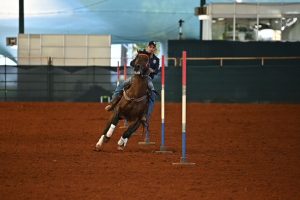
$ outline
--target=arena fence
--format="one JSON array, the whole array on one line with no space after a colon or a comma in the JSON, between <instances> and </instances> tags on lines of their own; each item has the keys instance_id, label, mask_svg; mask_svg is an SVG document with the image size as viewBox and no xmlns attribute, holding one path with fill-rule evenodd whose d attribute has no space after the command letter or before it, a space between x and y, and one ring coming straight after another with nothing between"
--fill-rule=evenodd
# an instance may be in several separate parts
<instances>
[{"instance_id":1,"label":"arena fence","mask_svg":"<svg viewBox=\"0 0 300 200\"><path fill-rule=\"evenodd\" d=\"M0 88L1 96L0 94L1 101L100 101L100 98L106 96L110 96L117 83L117 68L113 67L76 67L30 66L9 66L5 65L0 67ZM129 69L128 74L130 75L131 71ZM121 68L122 71L125 68Z\"/></svg>"},{"instance_id":2,"label":"arena fence","mask_svg":"<svg viewBox=\"0 0 300 200\"><path fill-rule=\"evenodd\" d=\"M253 102L264 103L273 102L296 103L300 103L300 61L296 59L264 60L263 66L260 60L225 60L221 67L219 60L215 61L203 60L203 63L193 64L195 57L187 57L187 86L189 89L187 92L187 102ZM71 102L84 101L95 102L108 100L117 84L118 80L124 79L124 66L120 66L120 74L117 67L104 67L92 66L86 67L46 66L18 66L0 65L0 101L73 101ZM181 102L181 67L176 67L169 65L165 70L165 94L166 102ZM157 91L161 91L161 75L159 74L154 80L154 85ZM131 68L125 66L127 76L131 76L132 72ZM180 57L177 63L180 63Z\"/></svg>"}]
</instances>

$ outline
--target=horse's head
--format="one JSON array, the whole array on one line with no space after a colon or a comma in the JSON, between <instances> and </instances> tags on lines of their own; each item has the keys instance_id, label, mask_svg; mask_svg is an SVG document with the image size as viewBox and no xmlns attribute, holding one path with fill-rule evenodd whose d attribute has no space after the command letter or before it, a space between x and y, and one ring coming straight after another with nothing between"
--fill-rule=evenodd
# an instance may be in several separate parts
<instances>
[{"instance_id":1,"label":"horse's head","mask_svg":"<svg viewBox=\"0 0 300 200\"><path fill-rule=\"evenodd\" d=\"M149 60L150 54L146 51L138 51L138 52L134 65L134 70L135 72L139 72L142 75L146 75L149 71Z\"/></svg>"}]
</instances>

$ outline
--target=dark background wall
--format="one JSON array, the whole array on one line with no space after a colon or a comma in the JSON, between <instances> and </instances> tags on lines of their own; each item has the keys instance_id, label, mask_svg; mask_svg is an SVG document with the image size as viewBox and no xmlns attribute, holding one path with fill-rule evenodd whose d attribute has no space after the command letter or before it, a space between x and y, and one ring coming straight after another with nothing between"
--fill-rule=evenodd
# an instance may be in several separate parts
<instances>
[{"instance_id":1,"label":"dark background wall","mask_svg":"<svg viewBox=\"0 0 300 200\"><path fill-rule=\"evenodd\" d=\"M168 40L168 57L181 57L181 51L186 50L189 57L227 57L260 56L300 56L300 42L259 42L251 41L247 42L231 41L211 41L189 40Z\"/></svg>"},{"instance_id":2,"label":"dark background wall","mask_svg":"<svg viewBox=\"0 0 300 200\"><path fill-rule=\"evenodd\" d=\"M260 65L236 66L228 65L223 67L213 66L187 66L187 101L192 102L258 102L262 103L273 102L298 103L300 102L300 67L296 66L267 66L261 67ZM165 88L167 101L181 101L181 93L182 89L181 80L181 68L168 67L166 71L166 84Z\"/></svg>"},{"instance_id":3,"label":"dark background wall","mask_svg":"<svg viewBox=\"0 0 300 200\"><path fill-rule=\"evenodd\" d=\"M187 57L278 57L284 57L299 56L299 59L271 60L265 60L263 67L260 59L254 60L227 60L223 62L223 67L220 67L220 61L197 61L187 60L187 101L217 102L300 102L300 42L253 42L219 41L180 40L171 40L168 44L168 56L171 57L181 58L183 49L187 51ZM169 68L167 72L166 87L167 99L181 101L181 97L175 93L181 93L181 68Z\"/></svg>"},{"instance_id":4,"label":"dark background wall","mask_svg":"<svg viewBox=\"0 0 300 200\"><path fill-rule=\"evenodd\" d=\"M232 61L224 61L224 65L220 68L219 61L188 61L187 70L187 102L264 102L300 103L300 62L297 60L266 60L262 67L260 60ZM110 96L116 86L117 78L116 67L76 67L30 66L0 66L0 101L90 101L94 102L99 101L101 96ZM187 50L188 57L241 57L245 56L249 57L272 56L300 56L300 43L282 42L236 42L214 41L180 40L169 41L169 57L176 57L180 59L183 50ZM182 89L181 82L181 67L176 67L169 65L166 69L166 101L171 102L180 102ZM159 74L154 80L154 84L157 90L161 91L161 78ZM133 72L128 68L128 77Z\"/></svg>"}]
</instances>

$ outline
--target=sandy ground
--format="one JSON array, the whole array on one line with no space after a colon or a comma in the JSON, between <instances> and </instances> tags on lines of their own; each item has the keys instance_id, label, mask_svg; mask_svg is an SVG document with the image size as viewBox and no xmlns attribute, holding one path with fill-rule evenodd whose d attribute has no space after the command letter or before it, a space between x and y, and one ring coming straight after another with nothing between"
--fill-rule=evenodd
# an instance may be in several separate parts
<instances>
[{"instance_id":1,"label":"sandy ground","mask_svg":"<svg viewBox=\"0 0 300 200\"><path fill-rule=\"evenodd\" d=\"M157 144L148 146L139 145L137 141L143 141L144 137L141 133L141 129L131 138L126 149L122 152L118 151L116 143L124 129L118 127L110 142L105 145L102 152L94 152L93 148L99 137L108 117L108 112L104 111L105 104L95 103L5 103L1 102L0 107L0 200L19 199L127 199L191 199L214 200L261 200L300 200L300 105L274 104L187 104L187 161L197 163L192 166L175 166L171 163L180 162L181 152L181 104L166 104L166 146L174 152L170 154L157 154L154 150L159 150L160 144L161 123L160 116L160 106L157 102L152 118L151 129L151 140ZM124 126L122 121L119 126Z\"/></svg>"}]
</instances>

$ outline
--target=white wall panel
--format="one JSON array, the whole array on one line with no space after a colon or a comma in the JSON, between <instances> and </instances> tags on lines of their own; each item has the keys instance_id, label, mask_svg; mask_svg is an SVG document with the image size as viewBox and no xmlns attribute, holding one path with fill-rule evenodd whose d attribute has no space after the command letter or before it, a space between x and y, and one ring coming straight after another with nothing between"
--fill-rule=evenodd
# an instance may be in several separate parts
<instances>
[{"instance_id":1,"label":"white wall panel","mask_svg":"<svg viewBox=\"0 0 300 200\"><path fill-rule=\"evenodd\" d=\"M110 58L111 54L110 50L110 46L109 48L89 48L88 51L88 57L91 58Z\"/></svg>"},{"instance_id":2,"label":"white wall panel","mask_svg":"<svg viewBox=\"0 0 300 200\"><path fill-rule=\"evenodd\" d=\"M110 66L111 48L111 35L60 35L56 34L52 35L26 34L20 34L19 37L18 57L19 57L18 61L20 65L39 65L39 64L43 65L48 64L48 58L51 57L53 65L62 66L85 66L89 65L106 66Z\"/></svg>"},{"instance_id":3,"label":"white wall panel","mask_svg":"<svg viewBox=\"0 0 300 200\"><path fill-rule=\"evenodd\" d=\"M20 34L18 38L18 50L19 48L23 50L24 49L26 49L26 51L29 47L29 40L28 35Z\"/></svg>"},{"instance_id":4,"label":"white wall panel","mask_svg":"<svg viewBox=\"0 0 300 200\"><path fill-rule=\"evenodd\" d=\"M87 48L85 47L66 47L65 50L65 57L68 58L87 58Z\"/></svg>"},{"instance_id":5,"label":"white wall panel","mask_svg":"<svg viewBox=\"0 0 300 200\"><path fill-rule=\"evenodd\" d=\"M110 47L111 43L111 37L108 35L89 35L88 40L88 46L93 47Z\"/></svg>"},{"instance_id":6,"label":"white wall panel","mask_svg":"<svg viewBox=\"0 0 300 200\"><path fill-rule=\"evenodd\" d=\"M42 48L42 57L48 57L59 58L63 58L64 56L64 50L63 48L51 47L46 47L46 46Z\"/></svg>"},{"instance_id":7,"label":"white wall panel","mask_svg":"<svg viewBox=\"0 0 300 200\"><path fill-rule=\"evenodd\" d=\"M42 39L42 44L43 48L45 46L61 47L64 47L64 37L66 36L62 35L41 35Z\"/></svg>"},{"instance_id":8,"label":"white wall panel","mask_svg":"<svg viewBox=\"0 0 300 200\"><path fill-rule=\"evenodd\" d=\"M80 46L78 47L85 46L86 48L87 44L87 35L65 35L65 46L70 47L71 47Z\"/></svg>"}]
</instances>

